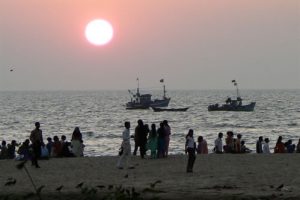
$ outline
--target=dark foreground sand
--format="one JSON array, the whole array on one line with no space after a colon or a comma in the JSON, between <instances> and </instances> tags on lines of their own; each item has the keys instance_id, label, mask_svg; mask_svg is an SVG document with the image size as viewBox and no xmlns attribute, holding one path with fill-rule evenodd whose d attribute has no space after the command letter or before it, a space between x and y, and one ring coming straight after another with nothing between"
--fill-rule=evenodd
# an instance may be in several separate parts
<instances>
[{"instance_id":1,"label":"dark foreground sand","mask_svg":"<svg viewBox=\"0 0 300 200\"><path fill-rule=\"evenodd\" d=\"M31 162L25 165L37 187L44 186L41 191L41 199L92 199L96 197L99 199L110 193L110 197L121 194L116 188L120 186L132 194L132 186L141 197L165 199L300 199L300 154L264 155L251 154L247 155L220 155L212 154L207 155L197 156L194 168L194 173L188 174L185 172L187 160L187 156L182 155L172 156L166 159L160 159L154 160L146 159L142 160L138 157L132 158L132 163L136 166L135 169L128 169L120 170L115 168L118 157L67 158L44 160L40 162L41 169L37 169L31 166ZM21 162L10 160L0 160L0 199L39 199L35 196L31 196L30 193L34 192L33 188L24 168L19 171L15 166ZM16 179L16 183L11 185L4 185L11 180ZM58 186L63 186L61 190L57 191ZM82 186L76 186L83 182Z\"/></svg>"}]
</instances>

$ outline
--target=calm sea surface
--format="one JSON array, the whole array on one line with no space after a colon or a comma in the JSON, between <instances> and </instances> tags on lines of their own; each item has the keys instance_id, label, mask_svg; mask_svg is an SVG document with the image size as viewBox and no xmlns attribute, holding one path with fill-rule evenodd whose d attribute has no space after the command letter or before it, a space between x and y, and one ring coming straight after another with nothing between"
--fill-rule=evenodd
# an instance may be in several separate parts
<instances>
[{"instance_id":1,"label":"calm sea surface","mask_svg":"<svg viewBox=\"0 0 300 200\"><path fill-rule=\"evenodd\" d=\"M277 137L282 134L284 140L293 139L293 143L297 143L300 136L300 90L246 90L241 93L245 104L251 101L256 101L255 112L207 112L208 104L223 103L228 96L234 97L236 91L168 91L171 101L169 107L184 107L189 105L190 109L186 112L154 112L150 110L126 110L124 104L131 99L126 91L76 91L10 92L0 92L0 139L9 142L13 139L21 142L28 138L31 131L34 127L34 122L40 121L45 142L47 137L66 135L69 140L75 126L79 126L83 134L86 156L116 155L121 142L121 136L124 121L129 120L132 125L132 134L138 118L149 124L154 123L158 125L161 120L168 119L172 132L170 147L170 153L174 154L183 153L185 139L185 135L190 128L194 129L196 138L201 135L207 140L210 152L218 132L224 132L231 130L235 133L241 133L249 149L255 149L255 142L259 136L270 137L270 148L274 147ZM160 91L152 91L153 97L160 97Z\"/></svg>"}]
</instances>

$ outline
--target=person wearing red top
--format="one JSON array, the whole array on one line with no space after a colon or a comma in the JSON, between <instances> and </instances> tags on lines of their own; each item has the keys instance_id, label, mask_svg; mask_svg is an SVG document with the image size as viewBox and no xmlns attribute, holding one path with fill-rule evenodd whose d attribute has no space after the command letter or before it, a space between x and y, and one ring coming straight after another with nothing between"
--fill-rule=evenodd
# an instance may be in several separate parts
<instances>
[{"instance_id":1,"label":"person wearing red top","mask_svg":"<svg viewBox=\"0 0 300 200\"><path fill-rule=\"evenodd\" d=\"M279 136L275 147L274 149L274 153L285 153L285 146L283 142L282 141L282 136Z\"/></svg>"}]
</instances>

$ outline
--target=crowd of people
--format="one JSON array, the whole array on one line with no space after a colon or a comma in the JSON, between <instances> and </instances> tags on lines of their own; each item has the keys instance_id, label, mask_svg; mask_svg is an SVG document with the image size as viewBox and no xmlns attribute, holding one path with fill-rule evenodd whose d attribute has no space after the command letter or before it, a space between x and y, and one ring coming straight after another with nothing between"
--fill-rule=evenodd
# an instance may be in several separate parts
<instances>
[{"instance_id":1,"label":"crowd of people","mask_svg":"<svg viewBox=\"0 0 300 200\"><path fill-rule=\"evenodd\" d=\"M41 158L58 157L79 157L83 156L84 146L81 133L79 127L75 128L71 137L71 141L68 142L65 135L62 135L60 139L57 135L52 138L48 137L45 145L42 132L40 128L40 122L35 122L35 129L31 132L30 137L21 144L19 144L13 139L9 145L3 140L1 144L0 159L8 159L31 160L33 165L39 168L37 160ZM138 149L142 159L145 158L146 152L150 151L149 159L152 159L168 157L168 153L171 133L171 128L167 120L162 121L157 129L156 124L152 123L150 128L148 124L144 124L143 120L139 119L134 130L134 135L130 135L130 122L124 122L125 130L123 131L122 138L123 139L119 153L120 157L117 164L118 168L122 169L126 163L129 167L131 167L128 162L129 155L137 155ZM223 133L220 132L214 144L213 152L217 154L230 153L234 153L238 154L243 153L249 153L253 151L246 147L245 142L242 138L242 134L237 134L235 138L233 131L227 131L224 146L223 143ZM194 162L196 158L196 154L208 154L208 146L206 141L203 136L198 136L197 141L197 145L194 139L194 130L190 129L186 135L185 152L189 156L187 168L187 172L192 172ZM293 144L291 139L284 143L282 136L279 136L274 149L274 153L300 153L300 138L297 145ZM270 154L269 138L264 139L261 135L256 142L256 153L261 154ZM134 138L134 150L131 152L130 138ZM18 150L15 149L18 145ZM16 158L16 152L18 155Z\"/></svg>"},{"instance_id":2,"label":"crowd of people","mask_svg":"<svg viewBox=\"0 0 300 200\"><path fill-rule=\"evenodd\" d=\"M2 141L0 148L1 148L0 155L0 159L8 159L27 160L31 160L33 165L38 168L40 167L38 164L38 159L42 158L57 157L79 157L83 156L84 146L81 133L79 127L75 128L71 137L71 142L67 141L66 136L62 135L60 140L58 136L54 136L52 140L51 136L47 138L47 143L44 143L42 131L40 128L40 123L36 121L35 125L35 129L31 133L29 139L27 139L21 144L17 144L16 140L12 140L10 144L6 144L5 140ZM15 148L18 147L18 149Z\"/></svg>"}]
</instances>

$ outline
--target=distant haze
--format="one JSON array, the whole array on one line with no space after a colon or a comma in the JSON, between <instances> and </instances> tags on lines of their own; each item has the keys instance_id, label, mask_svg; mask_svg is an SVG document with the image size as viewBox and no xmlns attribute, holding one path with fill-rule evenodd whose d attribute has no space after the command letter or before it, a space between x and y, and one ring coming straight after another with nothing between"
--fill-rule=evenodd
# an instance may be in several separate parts
<instances>
[{"instance_id":1,"label":"distant haze","mask_svg":"<svg viewBox=\"0 0 300 200\"><path fill-rule=\"evenodd\" d=\"M242 89L300 89L300 0L186 0L182 1L168 0L159 1L147 0L16 0L0 0L0 90L102 90L106 89L123 90L136 87L136 78L139 77L141 87L160 86L159 81L163 77L168 89L232 89L231 79L236 79ZM108 45L99 47L91 45L84 36L84 30L87 23L95 18L101 18L110 21L114 28L114 37Z\"/></svg>"}]
</instances>

